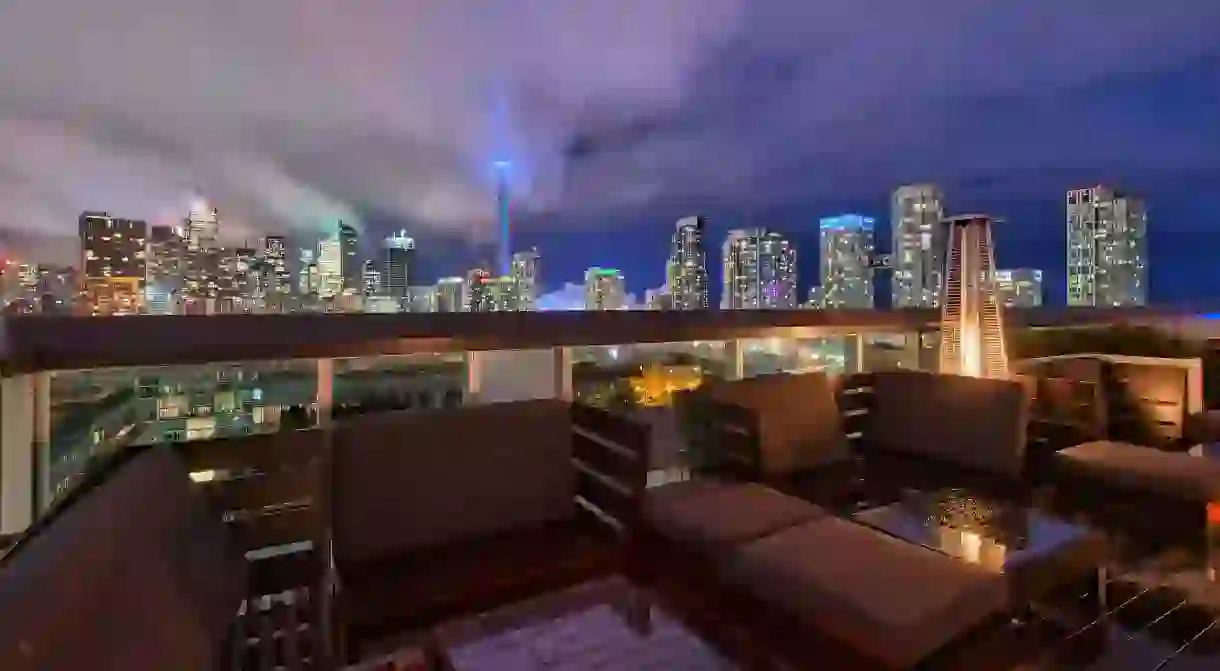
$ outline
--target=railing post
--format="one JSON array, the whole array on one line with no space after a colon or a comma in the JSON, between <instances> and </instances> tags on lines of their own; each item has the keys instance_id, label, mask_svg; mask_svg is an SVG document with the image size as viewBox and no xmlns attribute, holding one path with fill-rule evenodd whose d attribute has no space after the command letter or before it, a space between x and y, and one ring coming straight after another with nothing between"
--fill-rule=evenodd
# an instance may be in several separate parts
<instances>
[{"instance_id":1,"label":"railing post","mask_svg":"<svg viewBox=\"0 0 1220 671\"><path fill-rule=\"evenodd\" d=\"M465 356L465 372L462 393L462 405L469 405L476 404L481 391L482 383L483 364L481 352L473 351L466 351Z\"/></svg>"},{"instance_id":2,"label":"railing post","mask_svg":"<svg viewBox=\"0 0 1220 671\"><path fill-rule=\"evenodd\" d=\"M844 350L845 360L844 365L844 374L854 374L864 372L864 334L859 333L845 335Z\"/></svg>"},{"instance_id":3,"label":"railing post","mask_svg":"<svg viewBox=\"0 0 1220 671\"><path fill-rule=\"evenodd\" d=\"M51 453L50 449L51 415L51 373L45 371L32 374L34 391L33 422L33 455L35 466L35 516L40 515L50 504L55 496L51 486Z\"/></svg>"},{"instance_id":4,"label":"railing post","mask_svg":"<svg viewBox=\"0 0 1220 671\"><path fill-rule=\"evenodd\" d=\"M742 346L742 340L725 340L724 353L724 373L725 379L731 381L745 379L744 360L744 354Z\"/></svg>"},{"instance_id":5,"label":"railing post","mask_svg":"<svg viewBox=\"0 0 1220 671\"><path fill-rule=\"evenodd\" d=\"M334 359L325 358L315 360L316 379L315 384L315 406L316 424L320 427L329 427L333 416L334 364Z\"/></svg>"},{"instance_id":6,"label":"railing post","mask_svg":"<svg viewBox=\"0 0 1220 671\"><path fill-rule=\"evenodd\" d=\"M555 387L555 398L570 402L574 400L572 368L573 357L571 348L565 347L553 347L554 361Z\"/></svg>"},{"instance_id":7,"label":"railing post","mask_svg":"<svg viewBox=\"0 0 1220 671\"><path fill-rule=\"evenodd\" d=\"M39 423L36 409L39 392L36 374L0 378L0 534L11 534L21 532L31 524L37 513L37 479L36 428Z\"/></svg>"}]
</instances>

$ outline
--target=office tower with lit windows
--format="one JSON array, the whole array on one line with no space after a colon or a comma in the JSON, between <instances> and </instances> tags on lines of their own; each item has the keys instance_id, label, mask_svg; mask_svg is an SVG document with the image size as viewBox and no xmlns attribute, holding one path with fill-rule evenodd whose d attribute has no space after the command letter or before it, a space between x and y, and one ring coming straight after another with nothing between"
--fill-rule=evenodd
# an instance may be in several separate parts
<instances>
[{"instance_id":1,"label":"office tower with lit windows","mask_svg":"<svg viewBox=\"0 0 1220 671\"><path fill-rule=\"evenodd\" d=\"M315 290L321 298L331 298L342 293L344 284L343 267L343 251L342 244L338 236L334 235L320 240L318 244L317 267L320 278L320 286Z\"/></svg>"},{"instance_id":2,"label":"office tower with lit windows","mask_svg":"<svg viewBox=\"0 0 1220 671\"><path fill-rule=\"evenodd\" d=\"M381 295L381 274L374 260L368 259L362 265L361 275L362 277L362 294L366 297Z\"/></svg>"},{"instance_id":3,"label":"office tower with lit windows","mask_svg":"<svg viewBox=\"0 0 1220 671\"><path fill-rule=\"evenodd\" d=\"M676 310L696 310L708 308L709 302L708 289L708 279L704 241L706 229L706 217L692 216L679 220L671 239L670 257L667 266L667 281L673 299L672 308Z\"/></svg>"},{"instance_id":4,"label":"office tower with lit windows","mask_svg":"<svg viewBox=\"0 0 1220 671\"><path fill-rule=\"evenodd\" d=\"M1148 286L1147 215L1142 201L1106 186L1100 185L1067 192L1067 250L1068 306L1131 307L1146 305Z\"/></svg>"},{"instance_id":5,"label":"office tower with lit windows","mask_svg":"<svg viewBox=\"0 0 1220 671\"><path fill-rule=\"evenodd\" d=\"M360 293L362 280L361 273L362 268L358 255L358 233L354 227L339 221L337 234L341 255L340 272L342 276L342 292L354 295Z\"/></svg>"},{"instance_id":6,"label":"office tower with lit windows","mask_svg":"<svg viewBox=\"0 0 1220 671\"><path fill-rule=\"evenodd\" d=\"M287 261L287 239L283 236L267 236L262 241L259 257L263 263L262 267L264 275L263 285L266 294L286 294L291 292L291 276Z\"/></svg>"},{"instance_id":7,"label":"office tower with lit windows","mask_svg":"<svg viewBox=\"0 0 1220 671\"><path fill-rule=\"evenodd\" d=\"M78 219L79 236L82 258L81 265L84 297L92 315L138 315L145 310L145 291L147 276L146 251L148 227L144 221L113 218L104 212L83 212Z\"/></svg>"},{"instance_id":8,"label":"office tower with lit windows","mask_svg":"<svg viewBox=\"0 0 1220 671\"><path fill-rule=\"evenodd\" d=\"M891 207L892 259L892 307L897 308L925 308L938 307L945 262L945 238L948 229L941 225L944 214L944 199L939 187L923 184L902 186L893 193Z\"/></svg>"},{"instance_id":9,"label":"office tower with lit windows","mask_svg":"<svg viewBox=\"0 0 1220 671\"><path fill-rule=\"evenodd\" d=\"M436 312L463 312L465 281L460 277L446 277L438 280L436 287Z\"/></svg>"},{"instance_id":10,"label":"office tower with lit windows","mask_svg":"<svg viewBox=\"0 0 1220 671\"><path fill-rule=\"evenodd\" d=\"M1043 285L1042 280L1043 274L1041 270L1029 268L995 270L994 277L998 299L1003 307L1016 308L1029 308L1041 306L1043 302Z\"/></svg>"},{"instance_id":11,"label":"office tower with lit windows","mask_svg":"<svg viewBox=\"0 0 1220 671\"><path fill-rule=\"evenodd\" d=\"M511 264L511 275L516 285L518 309L522 311L532 311L536 309L540 263L540 256L536 248L513 254Z\"/></svg>"},{"instance_id":12,"label":"office tower with lit windows","mask_svg":"<svg viewBox=\"0 0 1220 671\"><path fill-rule=\"evenodd\" d=\"M147 262L147 274L146 289L148 313L163 315L177 313L177 300L184 288L183 284L186 243L181 231L169 226L152 226L149 232Z\"/></svg>"},{"instance_id":13,"label":"office tower with lit windows","mask_svg":"<svg viewBox=\"0 0 1220 671\"><path fill-rule=\"evenodd\" d=\"M493 291L491 284L492 276L491 271L485 268L475 268L467 272L464 283L465 287L463 302L463 312L491 312L494 304Z\"/></svg>"},{"instance_id":14,"label":"office tower with lit windows","mask_svg":"<svg viewBox=\"0 0 1220 671\"><path fill-rule=\"evenodd\" d=\"M592 267L586 270L584 278L584 309L592 311L620 310L626 308L626 290L624 276L619 270L615 269L596 267Z\"/></svg>"},{"instance_id":15,"label":"office tower with lit windows","mask_svg":"<svg viewBox=\"0 0 1220 671\"><path fill-rule=\"evenodd\" d=\"M874 305L874 275L873 264L875 248L874 236L875 219L855 214L846 214L821 219L819 228L820 244L820 287L822 307L829 310L840 309L872 309Z\"/></svg>"},{"instance_id":16,"label":"office tower with lit windows","mask_svg":"<svg viewBox=\"0 0 1220 671\"><path fill-rule=\"evenodd\" d=\"M184 258L184 295L190 312L209 312L208 301L217 297L219 292L220 250L218 239L219 229L219 211L201 198L197 198L192 204L187 217L183 223L183 231L186 247Z\"/></svg>"},{"instance_id":17,"label":"office tower with lit windows","mask_svg":"<svg viewBox=\"0 0 1220 671\"><path fill-rule=\"evenodd\" d=\"M797 272L795 247L782 235L762 229L731 230L722 246L723 286L720 307L724 309L794 309L797 305Z\"/></svg>"},{"instance_id":18,"label":"office tower with lit windows","mask_svg":"<svg viewBox=\"0 0 1220 671\"><path fill-rule=\"evenodd\" d=\"M404 229L383 239L381 248L379 270L381 274L381 290L383 295L403 300L408 297L408 288L411 284L416 246L415 240L407 235Z\"/></svg>"},{"instance_id":19,"label":"office tower with lit windows","mask_svg":"<svg viewBox=\"0 0 1220 671\"><path fill-rule=\"evenodd\" d=\"M299 260L298 281L297 283L298 291L302 296L306 296L317 293L318 288L313 280L317 273L317 268L315 258L315 251L308 249L301 249L299 252Z\"/></svg>"},{"instance_id":20,"label":"office tower with lit windows","mask_svg":"<svg viewBox=\"0 0 1220 671\"><path fill-rule=\"evenodd\" d=\"M437 311L437 301L438 297L436 285L422 285L408 287L408 298L404 307L404 311L415 313L432 313Z\"/></svg>"}]
</instances>

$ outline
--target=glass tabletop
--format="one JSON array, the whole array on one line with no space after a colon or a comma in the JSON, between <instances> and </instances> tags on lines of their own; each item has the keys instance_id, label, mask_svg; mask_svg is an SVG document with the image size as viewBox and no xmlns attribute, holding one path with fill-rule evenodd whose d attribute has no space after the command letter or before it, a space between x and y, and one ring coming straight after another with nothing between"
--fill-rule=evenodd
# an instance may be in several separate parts
<instances>
[{"instance_id":1,"label":"glass tabletop","mask_svg":"<svg viewBox=\"0 0 1220 671\"><path fill-rule=\"evenodd\" d=\"M907 491L898 502L858 512L852 516L855 521L901 539L998 572L1010 571L1036 559L1045 559L1072 547L1097 533L1090 528L1058 517L1036 508L973 495L965 490L951 489L934 491Z\"/></svg>"},{"instance_id":2,"label":"glass tabletop","mask_svg":"<svg viewBox=\"0 0 1220 671\"><path fill-rule=\"evenodd\" d=\"M672 617L646 593L625 578L617 577L596 581L444 625L435 632L435 641L453 671L530 671L548 669L683 669L717 671L737 668L703 640Z\"/></svg>"}]
</instances>

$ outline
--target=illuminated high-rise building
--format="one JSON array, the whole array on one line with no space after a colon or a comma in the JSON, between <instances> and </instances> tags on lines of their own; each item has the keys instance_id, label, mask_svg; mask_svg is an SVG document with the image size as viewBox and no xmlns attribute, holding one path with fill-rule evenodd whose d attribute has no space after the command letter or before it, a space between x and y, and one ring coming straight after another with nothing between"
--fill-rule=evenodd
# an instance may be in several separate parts
<instances>
[{"instance_id":1,"label":"illuminated high-rise building","mask_svg":"<svg viewBox=\"0 0 1220 671\"><path fill-rule=\"evenodd\" d=\"M538 281L540 258L537 248L513 254L511 265L511 277L515 280L518 305L518 309L522 311L535 311L538 294Z\"/></svg>"},{"instance_id":2,"label":"illuminated high-rise building","mask_svg":"<svg viewBox=\"0 0 1220 671\"><path fill-rule=\"evenodd\" d=\"M1142 201L1105 186L1098 185L1090 188L1068 191L1067 196L1067 301L1069 306L1112 307L1126 307L1146 305L1148 289L1147 216Z\"/></svg>"},{"instance_id":3,"label":"illuminated high-rise building","mask_svg":"<svg viewBox=\"0 0 1220 671\"><path fill-rule=\"evenodd\" d=\"M762 229L732 230L728 235L722 249L723 285L720 307L724 309L794 309L797 305L797 281L796 250L789 240L779 234Z\"/></svg>"},{"instance_id":4,"label":"illuminated high-rise building","mask_svg":"<svg viewBox=\"0 0 1220 671\"><path fill-rule=\"evenodd\" d=\"M823 309L872 309L874 305L874 278L873 263L875 248L874 241L875 219L853 214L820 219L820 262L821 300Z\"/></svg>"},{"instance_id":5,"label":"illuminated high-rise building","mask_svg":"<svg viewBox=\"0 0 1220 671\"><path fill-rule=\"evenodd\" d=\"M894 308L931 308L939 305L945 260L945 237L948 229L941 225L944 214L944 199L939 187L923 184L903 186L894 191L891 205L892 261L892 304Z\"/></svg>"},{"instance_id":6,"label":"illuminated high-rise building","mask_svg":"<svg viewBox=\"0 0 1220 671\"><path fill-rule=\"evenodd\" d=\"M367 297L372 296L381 295L381 274L377 267L376 262L370 259L365 261L362 265L362 294Z\"/></svg>"},{"instance_id":7,"label":"illuminated high-rise building","mask_svg":"<svg viewBox=\"0 0 1220 671\"><path fill-rule=\"evenodd\" d=\"M122 315L139 314L145 310L145 289L147 277L146 248L148 225L143 221L113 218L104 212L84 212L78 219L80 244L82 256L81 264L84 296L91 313L95 315Z\"/></svg>"},{"instance_id":8,"label":"illuminated high-rise building","mask_svg":"<svg viewBox=\"0 0 1220 671\"><path fill-rule=\"evenodd\" d=\"M447 277L439 279L436 287L436 312L463 312L464 291L465 281L460 277Z\"/></svg>"},{"instance_id":9,"label":"illuminated high-rise building","mask_svg":"<svg viewBox=\"0 0 1220 671\"><path fill-rule=\"evenodd\" d=\"M382 244L379 270L381 274L381 290L383 295L405 300L409 293L408 288L411 284L416 246L415 240L407 235L404 229L385 238Z\"/></svg>"},{"instance_id":10,"label":"illuminated high-rise building","mask_svg":"<svg viewBox=\"0 0 1220 671\"><path fill-rule=\"evenodd\" d=\"M343 249L342 244L338 236L329 236L319 241L318 246L317 267L320 277L320 285L317 289L318 295L323 298L329 298L342 293L344 285L343 266Z\"/></svg>"},{"instance_id":11,"label":"illuminated high-rise building","mask_svg":"<svg viewBox=\"0 0 1220 671\"><path fill-rule=\"evenodd\" d=\"M360 293L362 280L361 273L362 268L358 256L358 233L354 227L340 221L338 225L338 231L337 235L341 254L342 291L351 294Z\"/></svg>"},{"instance_id":12,"label":"illuminated high-rise building","mask_svg":"<svg viewBox=\"0 0 1220 671\"><path fill-rule=\"evenodd\" d=\"M945 220L947 248L946 276L941 299L940 373L1002 379L1008 377L1008 363L1005 348L1002 312L994 281L994 248L992 236L993 219L985 215L964 215Z\"/></svg>"},{"instance_id":13,"label":"illuminated high-rise building","mask_svg":"<svg viewBox=\"0 0 1220 671\"><path fill-rule=\"evenodd\" d=\"M186 248L186 242L180 230L167 226L153 226L150 230L148 244L146 293L147 299L147 311L151 314L163 315L176 313L176 303L184 287L183 283Z\"/></svg>"},{"instance_id":14,"label":"illuminated high-rise building","mask_svg":"<svg viewBox=\"0 0 1220 671\"><path fill-rule=\"evenodd\" d=\"M997 295L1002 306L1013 308L1030 308L1042 305L1043 299L1043 274L1041 270L1029 268L995 270L994 276Z\"/></svg>"},{"instance_id":15,"label":"illuminated high-rise building","mask_svg":"<svg viewBox=\"0 0 1220 671\"><path fill-rule=\"evenodd\" d=\"M708 308L709 303L708 288L708 278L704 245L706 217L693 216L680 219L671 238L670 256L667 266L667 279L672 298L672 310L695 310Z\"/></svg>"},{"instance_id":16,"label":"illuminated high-rise building","mask_svg":"<svg viewBox=\"0 0 1220 671\"><path fill-rule=\"evenodd\" d=\"M463 312L491 312L494 304L493 290L491 286L492 275L489 269L483 268L477 268L469 270L464 281L465 288L463 300Z\"/></svg>"},{"instance_id":17,"label":"illuminated high-rise building","mask_svg":"<svg viewBox=\"0 0 1220 671\"><path fill-rule=\"evenodd\" d=\"M619 310L626 308L626 289L623 274L616 269L592 267L586 270L584 278L584 309L592 311Z\"/></svg>"},{"instance_id":18,"label":"illuminated high-rise building","mask_svg":"<svg viewBox=\"0 0 1220 671\"><path fill-rule=\"evenodd\" d=\"M259 257L263 262L262 269L264 274L263 285L266 294L286 294L291 292L291 278L288 266L287 251L287 242L285 236L266 236L262 242Z\"/></svg>"},{"instance_id":19,"label":"illuminated high-rise building","mask_svg":"<svg viewBox=\"0 0 1220 671\"><path fill-rule=\"evenodd\" d=\"M184 295L194 312L207 312L210 308L205 304L219 295L220 249L218 240L219 222L219 211L202 198L198 198L192 204L183 226L186 248L184 256Z\"/></svg>"}]
</instances>

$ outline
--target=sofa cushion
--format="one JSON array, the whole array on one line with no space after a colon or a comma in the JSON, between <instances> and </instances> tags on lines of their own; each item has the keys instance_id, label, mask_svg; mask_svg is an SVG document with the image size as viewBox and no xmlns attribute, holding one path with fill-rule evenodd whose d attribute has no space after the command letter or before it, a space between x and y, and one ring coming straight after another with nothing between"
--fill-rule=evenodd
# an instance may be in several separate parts
<instances>
[{"instance_id":1,"label":"sofa cushion","mask_svg":"<svg viewBox=\"0 0 1220 671\"><path fill-rule=\"evenodd\" d=\"M1006 583L1002 574L994 573L835 517L822 517L738 547L723 563L724 577L763 600L783 608L888 663L903 668L918 661L987 618L1005 609L1007 601Z\"/></svg>"},{"instance_id":2,"label":"sofa cushion","mask_svg":"<svg viewBox=\"0 0 1220 671\"><path fill-rule=\"evenodd\" d=\"M1018 478L1024 469L1025 434L1029 402L1028 393L1021 382L909 371L892 371L875 374L873 385L874 400L866 439L868 446L947 461L966 467Z\"/></svg>"},{"instance_id":3,"label":"sofa cushion","mask_svg":"<svg viewBox=\"0 0 1220 671\"><path fill-rule=\"evenodd\" d=\"M572 432L565 402L529 401L422 412L402 412L362 417L337 425L334 438L333 533L336 559L361 561L493 535L524 527L572 518L575 514L575 479L571 461Z\"/></svg>"},{"instance_id":4,"label":"sofa cushion","mask_svg":"<svg viewBox=\"0 0 1220 671\"><path fill-rule=\"evenodd\" d=\"M699 550L714 553L738 543L745 542L826 514L824 510L801 499L785 495L761 485L750 483L736 483L710 486L691 485L683 492L666 492L670 485L645 492L644 517L658 533L673 541L689 545Z\"/></svg>"},{"instance_id":5,"label":"sofa cushion","mask_svg":"<svg viewBox=\"0 0 1220 671\"><path fill-rule=\"evenodd\" d=\"M1111 441L1096 441L1076 446L1057 452L1057 465L1072 473L1093 477L1111 484L1204 503L1220 501L1220 459L1195 456L1185 453L1163 451L1158 449Z\"/></svg>"},{"instance_id":6,"label":"sofa cushion","mask_svg":"<svg viewBox=\"0 0 1220 671\"><path fill-rule=\"evenodd\" d=\"M796 375L783 374L762 376L743 380L715 382L707 387L708 397L718 403L733 405L745 410L752 418L754 427L737 427L742 432L758 431L760 467L766 475L785 475L813 469L826 464L845 461L851 457L845 436L833 385L824 373L808 373Z\"/></svg>"}]
</instances>

